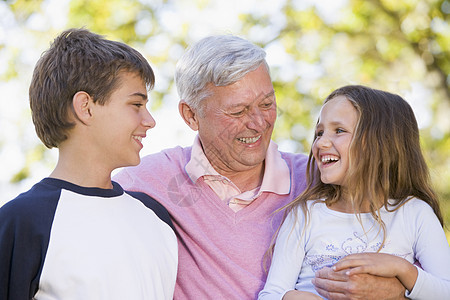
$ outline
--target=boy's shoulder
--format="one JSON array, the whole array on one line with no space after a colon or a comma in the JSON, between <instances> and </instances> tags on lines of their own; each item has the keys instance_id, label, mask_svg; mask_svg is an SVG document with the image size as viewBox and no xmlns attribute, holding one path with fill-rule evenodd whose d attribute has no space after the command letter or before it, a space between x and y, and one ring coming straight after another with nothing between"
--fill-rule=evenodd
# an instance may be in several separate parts
<instances>
[{"instance_id":1,"label":"boy's shoulder","mask_svg":"<svg viewBox=\"0 0 450 300\"><path fill-rule=\"evenodd\" d=\"M167 224L174 230L175 230L169 214L166 208L160 203L156 200L145 193L141 192L131 191L125 191L125 193L126 193L142 202L145 206L153 211L159 218L160 219Z\"/></svg>"},{"instance_id":2,"label":"boy's shoulder","mask_svg":"<svg viewBox=\"0 0 450 300\"><path fill-rule=\"evenodd\" d=\"M4 204L0 209L1 214L5 214L14 213L14 215L27 215L31 216L34 215L40 211L50 208L55 208L59 197L61 188L57 186L51 184L50 178L46 178L35 184L27 191L20 194L15 198Z\"/></svg>"},{"instance_id":3,"label":"boy's shoulder","mask_svg":"<svg viewBox=\"0 0 450 300\"><path fill-rule=\"evenodd\" d=\"M31 241L37 242L32 238L38 236L44 239L48 237L61 193L59 188L47 183L45 179L35 185L29 190L19 195L12 200L4 204L0 209L0 234L3 239L16 240L24 249L30 246Z\"/></svg>"}]
</instances>

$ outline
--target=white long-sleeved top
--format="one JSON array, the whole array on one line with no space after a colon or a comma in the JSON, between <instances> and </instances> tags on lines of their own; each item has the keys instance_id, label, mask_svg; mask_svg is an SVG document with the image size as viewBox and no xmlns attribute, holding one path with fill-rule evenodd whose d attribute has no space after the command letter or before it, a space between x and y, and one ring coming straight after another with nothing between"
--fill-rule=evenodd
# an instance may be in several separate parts
<instances>
[{"instance_id":1,"label":"white long-sleeved top","mask_svg":"<svg viewBox=\"0 0 450 300\"><path fill-rule=\"evenodd\" d=\"M310 220L305 229L303 212L300 207L296 210L298 218L292 212L288 215L281 228L277 238L271 266L264 289L259 294L259 299L281 299L285 293L293 289L317 293L311 281L316 271L324 267L330 267L342 258L349 254L366 252L376 252L381 244L383 236L380 232L376 222L370 214L361 214L362 226L354 214L343 213L329 209L323 201L308 201L308 209L310 213ZM411 299L450 299L450 248L443 230L431 207L422 200L413 198L394 212L388 212L385 208L381 209L381 216L386 226L386 237L385 244L380 252L400 256L412 263L416 261L420 262L418 277L414 287L411 291L407 291L405 296Z\"/></svg>"}]
</instances>

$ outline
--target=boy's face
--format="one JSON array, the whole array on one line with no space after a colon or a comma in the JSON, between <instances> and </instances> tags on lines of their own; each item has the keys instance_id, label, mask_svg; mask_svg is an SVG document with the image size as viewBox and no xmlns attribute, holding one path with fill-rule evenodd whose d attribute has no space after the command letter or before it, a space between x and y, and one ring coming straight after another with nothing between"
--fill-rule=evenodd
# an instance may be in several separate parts
<instances>
[{"instance_id":1,"label":"boy's face","mask_svg":"<svg viewBox=\"0 0 450 300\"><path fill-rule=\"evenodd\" d=\"M125 72L120 75L120 81L118 87L111 95L105 105L95 104L93 115L95 119L91 128L94 136L93 141L98 152L98 159L108 168L115 169L121 167L139 164L140 160L139 153L143 146L142 139L146 137L146 131L155 126L155 121L147 109L146 105L148 101L147 96L147 90L144 82L137 74Z\"/></svg>"}]
</instances>

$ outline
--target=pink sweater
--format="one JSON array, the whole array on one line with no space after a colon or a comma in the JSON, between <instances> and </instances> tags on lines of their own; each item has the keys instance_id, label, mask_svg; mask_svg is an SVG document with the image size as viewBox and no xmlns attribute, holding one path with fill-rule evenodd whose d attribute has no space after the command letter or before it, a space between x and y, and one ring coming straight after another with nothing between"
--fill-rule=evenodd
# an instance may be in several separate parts
<instances>
[{"instance_id":1,"label":"pink sweater","mask_svg":"<svg viewBox=\"0 0 450 300\"><path fill-rule=\"evenodd\" d=\"M178 274L174 299L256 299L259 291L263 288L267 275L265 271L263 258L273 236L281 221L282 213L271 214L277 209L293 200L305 187L305 172L307 157L300 154L280 153L290 169L291 191L287 196L264 192L247 207L235 213L222 201L201 178L194 184L186 173L185 168L191 157L191 147L183 148L177 147L144 157L139 166L125 168L114 177L125 189L145 192L163 204L170 213L178 235L179 251L179 259Z\"/></svg>"}]
</instances>

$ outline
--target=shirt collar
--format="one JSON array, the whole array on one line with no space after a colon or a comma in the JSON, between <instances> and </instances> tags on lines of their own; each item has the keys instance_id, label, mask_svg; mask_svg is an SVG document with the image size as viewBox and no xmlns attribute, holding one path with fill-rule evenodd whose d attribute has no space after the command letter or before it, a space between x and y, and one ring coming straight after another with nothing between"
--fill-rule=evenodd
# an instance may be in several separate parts
<instances>
[{"instance_id":1,"label":"shirt collar","mask_svg":"<svg viewBox=\"0 0 450 300\"><path fill-rule=\"evenodd\" d=\"M290 172L288 166L278 150L278 146L271 140L266 154L265 163L265 169L262 183L258 195L262 192L272 192L278 194L289 194L291 185ZM212 166L203 151L198 134L194 141L192 148L191 157L189 161L185 166L185 170L192 181L195 182L201 177L206 175L213 176L218 176L224 178L229 179L219 174Z\"/></svg>"},{"instance_id":2,"label":"shirt collar","mask_svg":"<svg viewBox=\"0 0 450 300\"><path fill-rule=\"evenodd\" d=\"M201 177L207 175L221 176L212 166L203 151L198 134L194 140L191 152L191 157L188 163L186 164L185 169L188 175L193 182L195 182Z\"/></svg>"}]
</instances>

